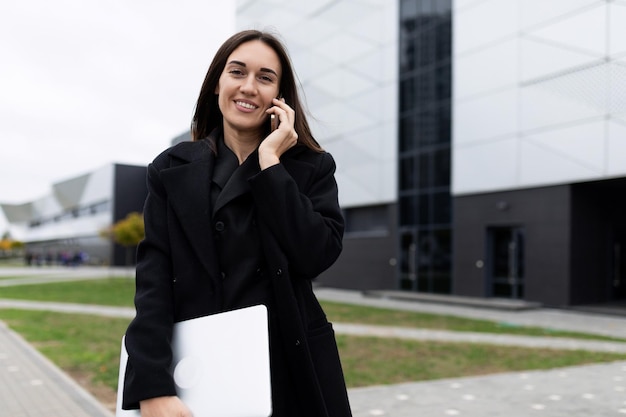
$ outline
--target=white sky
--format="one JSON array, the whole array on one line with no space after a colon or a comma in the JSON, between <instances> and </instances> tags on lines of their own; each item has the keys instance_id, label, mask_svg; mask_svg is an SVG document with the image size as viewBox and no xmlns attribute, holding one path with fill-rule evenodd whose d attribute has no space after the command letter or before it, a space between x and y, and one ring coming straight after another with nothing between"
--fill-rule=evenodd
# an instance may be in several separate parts
<instances>
[{"instance_id":1,"label":"white sky","mask_svg":"<svg viewBox=\"0 0 626 417\"><path fill-rule=\"evenodd\" d=\"M2 2L0 15L0 203L21 203L33 200L49 193L51 184L86 173L112 162L145 165L169 145L171 139L188 128L199 90L210 61L220 44L233 33L235 26L235 0L20 0ZM0 211L0 234L6 229Z\"/></svg>"}]
</instances>

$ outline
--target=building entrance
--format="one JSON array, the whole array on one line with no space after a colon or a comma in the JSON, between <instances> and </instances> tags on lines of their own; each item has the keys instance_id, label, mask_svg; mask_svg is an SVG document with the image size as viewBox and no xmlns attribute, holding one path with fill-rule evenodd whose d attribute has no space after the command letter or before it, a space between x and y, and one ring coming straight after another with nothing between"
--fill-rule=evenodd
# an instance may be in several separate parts
<instances>
[{"instance_id":1,"label":"building entrance","mask_svg":"<svg viewBox=\"0 0 626 417\"><path fill-rule=\"evenodd\" d=\"M487 266L489 287L488 292L490 296L515 299L524 299L524 232L522 227L512 226L514 227L494 227L488 228L488 259Z\"/></svg>"}]
</instances>

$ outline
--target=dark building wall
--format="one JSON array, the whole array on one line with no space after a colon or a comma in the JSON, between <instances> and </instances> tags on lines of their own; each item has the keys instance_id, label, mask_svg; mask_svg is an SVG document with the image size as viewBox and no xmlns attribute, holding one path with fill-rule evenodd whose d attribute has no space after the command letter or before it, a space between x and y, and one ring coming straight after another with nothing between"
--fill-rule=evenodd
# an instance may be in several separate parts
<instances>
[{"instance_id":1,"label":"dark building wall","mask_svg":"<svg viewBox=\"0 0 626 417\"><path fill-rule=\"evenodd\" d=\"M605 258L607 251L605 242L609 224L608 218L600 215L603 209L597 205L601 197L594 188L574 186L572 190L572 225L573 229L572 238L572 274L571 299L573 304L579 304L594 303L602 301L605 295L605 279L608 271L606 269L607 263ZM587 279L592 276L597 279Z\"/></svg>"},{"instance_id":2,"label":"dark building wall","mask_svg":"<svg viewBox=\"0 0 626 417\"><path fill-rule=\"evenodd\" d=\"M570 186L559 186L462 196L454 198L453 288L454 294L485 297L490 295L490 283L486 267L490 261L487 246L487 232L489 227L522 227L524 234L524 299L555 306L570 304L569 276L570 272Z\"/></svg>"},{"instance_id":3,"label":"dark building wall","mask_svg":"<svg viewBox=\"0 0 626 417\"><path fill-rule=\"evenodd\" d=\"M615 287L615 278L614 261L616 243L621 245L624 251L623 239L620 235L621 231L626 230L626 178L576 184L572 185L572 276L571 299L573 304L589 304L610 301L623 298L623 291Z\"/></svg>"},{"instance_id":4,"label":"dark building wall","mask_svg":"<svg viewBox=\"0 0 626 417\"><path fill-rule=\"evenodd\" d=\"M365 233L346 233L343 240L343 251L336 263L321 275L316 281L320 285L338 288L345 288L359 290L384 289L397 289L396 269L395 265L397 249L396 204L387 206L387 231L383 233L374 233L369 235Z\"/></svg>"},{"instance_id":5,"label":"dark building wall","mask_svg":"<svg viewBox=\"0 0 626 417\"><path fill-rule=\"evenodd\" d=\"M143 206L147 195L146 176L146 167L116 164L114 168L114 179L113 202L112 215L113 213L113 224L124 218L131 212L143 212ZM134 263L135 259L135 252L134 248L126 248L114 243L112 250L111 265L123 266L128 263L128 254L130 250L131 256L130 262Z\"/></svg>"}]
</instances>

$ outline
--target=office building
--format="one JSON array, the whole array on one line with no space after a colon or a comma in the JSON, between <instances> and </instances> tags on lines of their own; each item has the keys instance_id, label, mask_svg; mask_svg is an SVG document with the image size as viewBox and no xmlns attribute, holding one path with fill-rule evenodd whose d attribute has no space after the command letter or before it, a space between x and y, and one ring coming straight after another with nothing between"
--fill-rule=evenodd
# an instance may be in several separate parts
<instances>
[{"instance_id":1,"label":"office building","mask_svg":"<svg viewBox=\"0 0 626 417\"><path fill-rule=\"evenodd\" d=\"M104 236L102 232L132 212L142 212L143 206L147 193L145 182L146 167L117 164L109 164L91 172L53 184L49 194L30 202L19 204L1 204L0 206L9 223L11 236L25 243L29 263L38 265L49 264L70 264L83 263L97 265L125 265L129 262L127 249L116 244L110 239Z\"/></svg>"},{"instance_id":2,"label":"office building","mask_svg":"<svg viewBox=\"0 0 626 417\"><path fill-rule=\"evenodd\" d=\"M347 226L342 258L319 279L322 284L359 289L390 289L471 296L522 299L557 306L620 302L626 300L626 217L626 92L626 37L621 35L621 24L626 18L626 0L324 0L317 2L269 0L238 0L237 28L277 29L288 45L310 109L316 119L313 128L320 143L334 155L338 165L337 178Z\"/></svg>"}]
</instances>

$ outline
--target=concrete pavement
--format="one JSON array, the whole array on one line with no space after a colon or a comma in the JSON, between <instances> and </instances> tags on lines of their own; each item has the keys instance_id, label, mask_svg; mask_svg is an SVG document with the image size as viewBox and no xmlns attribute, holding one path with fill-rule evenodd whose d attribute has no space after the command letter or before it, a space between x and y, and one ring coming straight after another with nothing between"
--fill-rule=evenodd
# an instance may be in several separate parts
<instances>
[{"instance_id":1,"label":"concrete pavement","mask_svg":"<svg viewBox=\"0 0 626 417\"><path fill-rule=\"evenodd\" d=\"M384 416L394 417L435 416L526 416L530 415L604 417L626 414L626 361L543 371L525 372L352 389L349 393L355 417ZM111 417L110 412L106 410L88 393L15 334L2 325L0 331L0 417L36 417L75 416ZM358 292L317 287L316 292L320 299L406 310L446 314L497 321L509 325L532 325L557 329L612 335L626 338L626 318L548 309L508 311L402 300L380 297L368 297ZM335 323L337 333L430 340L440 340L568 349L626 352L626 344L622 343L555 339L551 338L508 336L432 331ZM40 309L131 318L133 309L57 303L35 303L28 301L3 300L0 286L0 308ZM47 271L26 278L23 274L38 271L34 268L11 270L9 279L8 272L0 268L0 283L13 281L11 285L66 279L94 278L98 276L97 268L82 270L78 268L69 273L63 268L58 275ZM111 276L111 270L100 270L100 276Z\"/></svg>"},{"instance_id":2,"label":"concrete pavement","mask_svg":"<svg viewBox=\"0 0 626 417\"><path fill-rule=\"evenodd\" d=\"M107 410L90 394L15 333L9 329L0 321L0 417L112 417L111 413Z\"/></svg>"}]
</instances>

